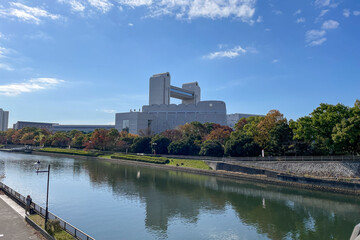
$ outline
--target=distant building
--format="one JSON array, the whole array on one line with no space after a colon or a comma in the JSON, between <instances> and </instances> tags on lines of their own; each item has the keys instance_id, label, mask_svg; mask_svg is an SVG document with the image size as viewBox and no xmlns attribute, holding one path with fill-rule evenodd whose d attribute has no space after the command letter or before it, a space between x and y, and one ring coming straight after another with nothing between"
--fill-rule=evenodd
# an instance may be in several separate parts
<instances>
[{"instance_id":1,"label":"distant building","mask_svg":"<svg viewBox=\"0 0 360 240\"><path fill-rule=\"evenodd\" d=\"M9 113L8 111L4 111L1 107L0 110L0 131L6 131L8 128L8 123Z\"/></svg>"},{"instance_id":2,"label":"distant building","mask_svg":"<svg viewBox=\"0 0 360 240\"><path fill-rule=\"evenodd\" d=\"M265 116L263 115L249 114L239 113L236 113L232 114L228 114L227 117L227 125L232 128L234 128L236 123L242 118L246 118L256 116Z\"/></svg>"},{"instance_id":3,"label":"distant building","mask_svg":"<svg viewBox=\"0 0 360 240\"><path fill-rule=\"evenodd\" d=\"M73 130L77 130L86 133L92 132L96 129L104 129L109 130L115 128L115 125L53 125L51 129L52 132L56 132L61 131L68 132Z\"/></svg>"},{"instance_id":4,"label":"distant building","mask_svg":"<svg viewBox=\"0 0 360 240\"><path fill-rule=\"evenodd\" d=\"M115 125L61 125L57 123L34 122L19 121L13 125L14 129L18 130L27 127L34 127L39 128L46 129L52 132L55 132L62 131L66 132L74 130L78 130L86 133L94 131L96 129L105 129L109 130L110 129L115 128Z\"/></svg>"},{"instance_id":5,"label":"distant building","mask_svg":"<svg viewBox=\"0 0 360 240\"><path fill-rule=\"evenodd\" d=\"M223 125L227 124L226 107L225 102L221 101L201 101L200 97L201 93L201 90L197 82L185 83L181 88L170 85L171 78L169 73L154 74L149 81L149 105L144 105L142 108L142 112L135 112L117 113L115 119L115 126L117 130L129 129L129 133L139 134L140 130L145 130L149 129L152 133L160 133L168 129L173 129L180 125L196 121L203 123L208 122L217 123ZM182 104L170 104L170 98L182 99Z\"/></svg>"},{"instance_id":6,"label":"distant building","mask_svg":"<svg viewBox=\"0 0 360 240\"><path fill-rule=\"evenodd\" d=\"M37 122L19 121L14 124L13 125L13 129L18 130L27 127L34 127L39 128L46 129L50 131L51 131L52 126L57 123L51 123Z\"/></svg>"}]
</instances>

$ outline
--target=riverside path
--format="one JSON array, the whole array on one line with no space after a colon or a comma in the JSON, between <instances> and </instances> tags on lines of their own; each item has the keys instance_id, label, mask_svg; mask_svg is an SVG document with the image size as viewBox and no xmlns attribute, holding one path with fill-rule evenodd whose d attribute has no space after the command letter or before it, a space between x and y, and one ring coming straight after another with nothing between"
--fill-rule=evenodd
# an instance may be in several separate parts
<instances>
[{"instance_id":1,"label":"riverside path","mask_svg":"<svg viewBox=\"0 0 360 240\"><path fill-rule=\"evenodd\" d=\"M12 200L0 191L0 240L41 240L43 239L38 232L25 222L24 218L25 216L25 210Z\"/></svg>"}]
</instances>

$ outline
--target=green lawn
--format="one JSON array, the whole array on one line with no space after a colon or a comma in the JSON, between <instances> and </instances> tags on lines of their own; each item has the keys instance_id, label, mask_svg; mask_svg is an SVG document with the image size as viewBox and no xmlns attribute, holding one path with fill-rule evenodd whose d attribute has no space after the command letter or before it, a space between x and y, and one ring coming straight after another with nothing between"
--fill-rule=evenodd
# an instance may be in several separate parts
<instances>
[{"instance_id":1,"label":"green lawn","mask_svg":"<svg viewBox=\"0 0 360 240\"><path fill-rule=\"evenodd\" d=\"M193 168L200 169L211 170L211 169L205 162L201 160L197 160L181 159L169 159L170 161L167 165L183 167Z\"/></svg>"},{"instance_id":2,"label":"green lawn","mask_svg":"<svg viewBox=\"0 0 360 240\"><path fill-rule=\"evenodd\" d=\"M56 240L74 240L75 238L70 235L70 234L63 230L59 230L51 234ZM39 215L35 214L34 215L30 215L29 218L42 228L44 229L45 221L45 219Z\"/></svg>"},{"instance_id":3,"label":"green lawn","mask_svg":"<svg viewBox=\"0 0 360 240\"><path fill-rule=\"evenodd\" d=\"M43 149L39 149L36 151L47 152L54 153L69 154L73 155L88 156L98 156L102 153L98 152L96 152L80 150L73 149L59 148L41 148Z\"/></svg>"}]
</instances>

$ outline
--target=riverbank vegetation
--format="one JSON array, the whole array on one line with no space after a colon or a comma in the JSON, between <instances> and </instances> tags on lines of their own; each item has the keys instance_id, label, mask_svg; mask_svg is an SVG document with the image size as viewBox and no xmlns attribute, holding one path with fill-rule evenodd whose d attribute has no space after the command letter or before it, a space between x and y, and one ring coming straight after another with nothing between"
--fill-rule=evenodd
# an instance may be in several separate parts
<instances>
[{"instance_id":1,"label":"riverbank vegetation","mask_svg":"<svg viewBox=\"0 0 360 240\"><path fill-rule=\"evenodd\" d=\"M73 155L90 156L96 156L94 157L101 155L101 153L97 151L98 152L91 151L87 151L74 149L60 148L40 148L42 149L37 149L37 151L46 152L55 153L68 154Z\"/></svg>"},{"instance_id":2,"label":"riverbank vegetation","mask_svg":"<svg viewBox=\"0 0 360 240\"><path fill-rule=\"evenodd\" d=\"M49 234L57 240L74 240L75 238L73 237L68 233L61 228L59 222L55 220L49 220L48 224L46 225L48 226L47 231ZM30 219L43 229L45 229L45 219L39 215L38 214L34 214L29 216Z\"/></svg>"},{"instance_id":3,"label":"riverbank vegetation","mask_svg":"<svg viewBox=\"0 0 360 240\"><path fill-rule=\"evenodd\" d=\"M20 130L10 129L4 132L0 132L0 144L20 144L38 146L64 148L72 148L79 149L82 155L86 155L84 152L104 151L142 153L149 154L194 155L219 157L226 156L238 157L247 156L260 156L263 149L266 156L325 155L360 155L360 101L356 100L354 107L350 107L340 104L335 105L327 104L322 104L307 116L288 121L280 111L272 110L265 116L256 116L240 119L233 129L227 126L211 123L204 123L194 122L181 125L177 129L167 130L159 134L153 135L149 129L143 131L138 135L130 134L125 128L121 131L114 129L109 130L98 129L91 133L85 133L75 130L68 132L58 132L52 133L45 129L31 128L24 128Z\"/></svg>"}]
</instances>

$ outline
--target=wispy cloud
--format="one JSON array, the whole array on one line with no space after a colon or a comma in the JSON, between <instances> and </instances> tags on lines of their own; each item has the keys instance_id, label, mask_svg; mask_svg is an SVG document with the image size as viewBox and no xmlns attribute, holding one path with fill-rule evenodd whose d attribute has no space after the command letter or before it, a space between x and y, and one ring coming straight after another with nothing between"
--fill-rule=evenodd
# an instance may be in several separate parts
<instances>
[{"instance_id":1,"label":"wispy cloud","mask_svg":"<svg viewBox=\"0 0 360 240\"><path fill-rule=\"evenodd\" d=\"M170 15L174 16L178 19L210 18L211 19L224 18L233 17L252 24L255 22L252 18L254 16L256 0L118 0L119 4L133 8L146 6L149 11L148 17L158 17L164 15Z\"/></svg>"},{"instance_id":2,"label":"wispy cloud","mask_svg":"<svg viewBox=\"0 0 360 240\"><path fill-rule=\"evenodd\" d=\"M327 40L324 36L324 38L322 38L315 40L312 41L307 45L312 46L316 46L321 45Z\"/></svg>"},{"instance_id":3,"label":"wispy cloud","mask_svg":"<svg viewBox=\"0 0 360 240\"><path fill-rule=\"evenodd\" d=\"M13 71L14 69L9 65L4 63L0 63L0 69L8 71Z\"/></svg>"},{"instance_id":4,"label":"wispy cloud","mask_svg":"<svg viewBox=\"0 0 360 240\"><path fill-rule=\"evenodd\" d=\"M116 110L112 109L97 109L96 111L102 112L110 114L113 114L117 112Z\"/></svg>"},{"instance_id":5,"label":"wispy cloud","mask_svg":"<svg viewBox=\"0 0 360 240\"><path fill-rule=\"evenodd\" d=\"M328 30L330 29L334 29L338 28L339 24L340 23L334 20L328 20L324 22L322 26L322 29Z\"/></svg>"},{"instance_id":6,"label":"wispy cloud","mask_svg":"<svg viewBox=\"0 0 360 240\"><path fill-rule=\"evenodd\" d=\"M34 33L33 33L29 35L26 35L26 39L27 38L34 40L52 40L53 38L46 33L41 31L39 31Z\"/></svg>"},{"instance_id":7,"label":"wispy cloud","mask_svg":"<svg viewBox=\"0 0 360 240\"><path fill-rule=\"evenodd\" d=\"M54 87L65 81L54 78L36 78L24 82L7 84L0 85L0 95L11 96L16 96L20 94L25 93L41 90L49 89Z\"/></svg>"},{"instance_id":8,"label":"wispy cloud","mask_svg":"<svg viewBox=\"0 0 360 240\"><path fill-rule=\"evenodd\" d=\"M85 10L85 6L82 2L75 0L58 0L58 2L63 3L69 4L71 8L72 11L75 12L83 12Z\"/></svg>"},{"instance_id":9,"label":"wispy cloud","mask_svg":"<svg viewBox=\"0 0 360 240\"><path fill-rule=\"evenodd\" d=\"M293 15L296 15L301 14L302 10L301 9L297 9L299 10L295 11Z\"/></svg>"},{"instance_id":10,"label":"wispy cloud","mask_svg":"<svg viewBox=\"0 0 360 240\"><path fill-rule=\"evenodd\" d=\"M38 24L41 23L42 19L48 18L49 19L55 20L60 18L60 15L52 14L43 9L36 7L30 7L24 4L16 2L10 2L10 7L8 8L4 8L4 7L0 5L0 17L5 18L14 18L18 19L22 21Z\"/></svg>"},{"instance_id":11,"label":"wispy cloud","mask_svg":"<svg viewBox=\"0 0 360 240\"><path fill-rule=\"evenodd\" d=\"M303 23L307 20L303 17L299 18L296 20L296 23Z\"/></svg>"},{"instance_id":12,"label":"wispy cloud","mask_svg":"<svg viewBox=\"0 0 360 240\"><path fill-rule=\"evenodd\" d=\"M355 10L354 12L353 10L353 15L355 16L359 16L360 15L360 11Z\"/></svg>"},{"instance_id":13,"label":"wispy cloud","mask_svg":"<svg viewBox=\"0 0 360 240\"><path fill-rule=\"evenodd\" d=\"M132 23L128 23L128 27L129 26L131 27L135 25Z\"/></svg>"},{"instance_id":14,"label":"wispy cloud","mask_svg":"<svg viewBox=\"0 0 360 240\"><path fill-rule=\"evenodd\" d=\"M344 9L343 11L343 15L348 18L349 16L350 18L351 13L349 9Z\"/></svg>"},{"instance_id":15,"label":"wispy cloud","mask_svg":"<svg viewBox=\"0 0 360 240\"><path fill-rule=\"evenodd\" d=\"M274 59L273 58L272 63L278 63L279 61L279 59Z\"/></svg>"},{"instance_id":16,"label":"wispy cloud","mask_svg":"<svg viewBox=\"0 0 360 240\"><path fill-rule=\"evenodd\" d=\"M280 10L273 10L273 13L277 15L281 15L284 13Z\"/></svg>"},{"instance_id":17,"label":"wispy cloud","mask_svg":"<svg viewBox=\"0 0 360 240\"><path fill-rule=\"evenodd\" d=\"M104 13L108 12L113 6L114 5L107 0L88 0L89 4L96 8L100 11Z\"/></svg>"},{"instance_id":18,"label":"wispy cloud","mask_svg":"<svg viewBox=\"0 0 360 240\"><path fill-rule=\"evenodd\" d=\"M308 46L317 46L322 44L327 40L324 36L326 33L326 31L324 30L310 30L306 32L306 41Z\"/></svg>"},{"instance_id":19,"label":"wispy cloud","mask_svg":"<svg viewBox=\"0 0 360 240\"><path fill-rule=\"evenodd\" d=\"M320 18L324 16L329 10L327 9L325 9L321 11L319 17Z\"/></svg>"},{"instance_id":20,"label":"wispy cloud","mask_svg":"<svg viewBox=\"0 0 360 240\"><path fill-rule=\"evenodd\" d=\"M257 52L256 49L251 48L250 51L241 47L242 46L236 46L233 48L228 50L212 52L202 57L206 59L229 58L235 58L241 55L243 55L247 53L248 52Z\"/></svg>"},{"instance_id":21,"label":"wispy cloud","mask_svg":"<svg viewBox=\"0 0 360 240\"><path fill-rule=\"evenodd\" d=\"M315 0L315 5L321 7L329 6L330 4L330 0Z\"/></svg>"},{"instance_id":22,"label":"wispy cloud","mask_svg":"<svg viewBox=\"0 0 360 240\"><path fill-rule=\"evenodd\" d=\"M5 39L5 35L0 32L0 39Z\"/></svg>"}]
</instances>

